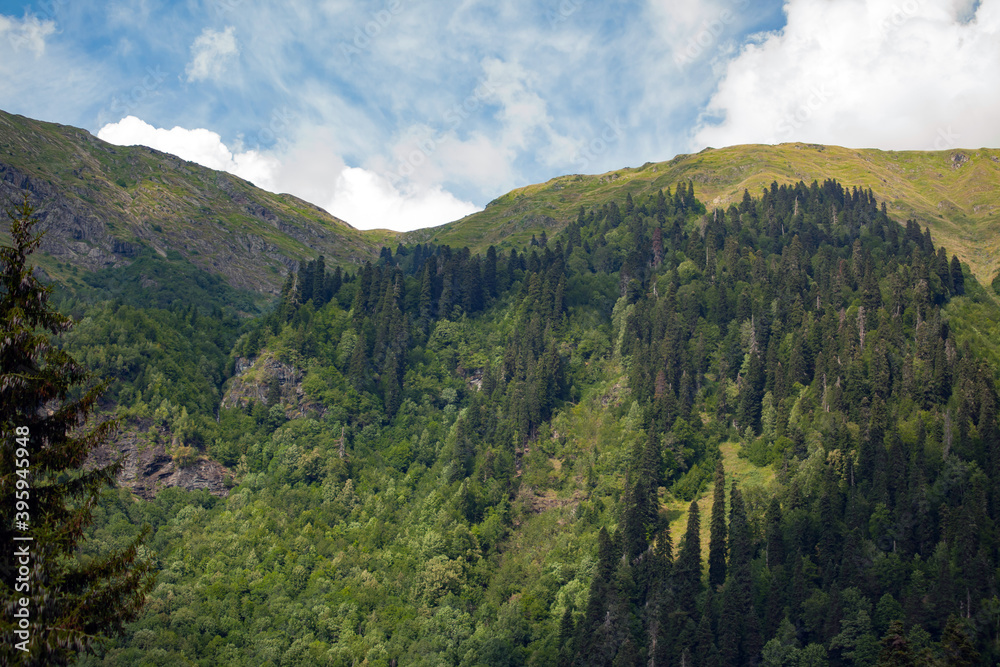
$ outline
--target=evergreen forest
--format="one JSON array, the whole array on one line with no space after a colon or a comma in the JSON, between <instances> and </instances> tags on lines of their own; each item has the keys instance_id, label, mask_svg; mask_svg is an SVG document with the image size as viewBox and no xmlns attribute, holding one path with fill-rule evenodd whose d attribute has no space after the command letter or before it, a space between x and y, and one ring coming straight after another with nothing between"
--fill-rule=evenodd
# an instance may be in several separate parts
<instances>
[{"instance_id":1,"label":"evergreen forest","mask_svg":"<svg viewBox=\"0 0 1000 667\"><path fill-rule=\"evenodd\" d=\"M871 192L831 181L772 186L725 209L706 209L689 180L657 193L585 207L559 233L537 233L527 246L481 253L430 243L384 247L378 260L347 268L316 257L291 270L276 302L262 303L172 256L143 255L128 269L92 273L76 289L57 288L56 305L77 322L60 343L76 359L110 383L100 409L119 418L141 448L162 445L182 468L210 458L226 467L227 496L168 487L146 500L121 487L103 494L81 559L126 547L149 525L141 556L157 577L141 617L78 665L383 665L686 665L992 665L1000 661L1000 430L997 387L1000 312L994 295L914 221L892 221Z\"/></svg>"}]
</instances>

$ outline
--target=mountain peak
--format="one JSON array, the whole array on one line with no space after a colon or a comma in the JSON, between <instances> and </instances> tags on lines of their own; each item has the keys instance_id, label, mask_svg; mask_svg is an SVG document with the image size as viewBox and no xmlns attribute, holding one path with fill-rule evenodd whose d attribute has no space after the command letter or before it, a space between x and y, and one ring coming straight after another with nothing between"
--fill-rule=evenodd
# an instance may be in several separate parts
<instances>
[{"instance_id":1,"label":"mountain peak","mask_svg":"<svg viewBox=\"0 0 1000 667\"><path fill-rule=\"evenodd\" d=\"M269 193L232 174L216 171L145 146L113 146L84 130L0 112L0 195L17 199L27 190L38 210L40 228L46 232L42 248L52 259L41 264L71 265L90 270L127 265L145 248L162 253L172 249L202 269L221 275L235 287L276 293L286 272L303 260L324 254L332 264L358 264L377 257L379 245L344 221L293 195Z\"/></svg>"}]
</instances>

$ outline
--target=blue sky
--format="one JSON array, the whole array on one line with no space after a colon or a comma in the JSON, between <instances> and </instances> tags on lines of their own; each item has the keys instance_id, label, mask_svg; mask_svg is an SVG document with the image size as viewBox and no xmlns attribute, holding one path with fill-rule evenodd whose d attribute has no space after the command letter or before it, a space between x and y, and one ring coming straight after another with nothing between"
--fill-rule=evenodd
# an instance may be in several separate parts
<instances>
[{"instance_id":1,"label":"blue sky","mask_svg":"<svg viewBox=\"0 0 1000 667\"><path fill-rule=\"evenodd\" d=\"M526 2L380 0L373 2L216 0L105 2L65 0L23 3L0 1L0 109L84 128L115 144L142 143L245 178L269 190L297 194L360 228L410 229L443 223L473 212L509 189L569 173L599 173L715 146L802 141L891 149L941 149L1000 145L1000 0L814 0L710 2L557 0Z\"/></svg>"}]
</instances>

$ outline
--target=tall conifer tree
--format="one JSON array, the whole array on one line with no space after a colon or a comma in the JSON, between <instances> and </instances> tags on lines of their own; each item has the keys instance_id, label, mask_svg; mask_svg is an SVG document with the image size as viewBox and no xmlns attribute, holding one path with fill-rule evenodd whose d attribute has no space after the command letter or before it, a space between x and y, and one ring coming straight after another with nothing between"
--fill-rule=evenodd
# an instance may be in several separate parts
<instances>
[{"instance_id":1,"label":"tall conifer tree","mask_svg":"<svg viewBox=\"0 0 1000 667\"><path fill-rule=\"evenodd\" d=\"M726 559L727 527L725 513L725 473L722 461L719 460L716 465L714 480L713 503L711 519L711 529L709 549L709 585L713 588L721 585L725 582L726 570Z\"/></svg>"},{"instance_id":2,"label":"tall conifer tree","mask_svg":"<svg viewBox=\"0 0 1000 667\"><path fill-rule=\"evenodd\" d=\"M120 633L125 623L137 618L152 584L148 565L136 557L148 529L125 548L88 561L78 559L94 503L103 489L114 484L123 462L85 468L88 455L113 435L118 424L110 419L90 429L82 429L105 385L91 385L87 371L49 338L68 332L73 322L48 305L50 289L40 285L26 259L40 244L40 236L33 236L33 209L26 196L20 205L8 212L12 245L0 247L0 436L0 594L7 608L0 620L0 663L7 665L65 665L78 653L92 651L103 637Z\"/></svg>"}]
</instances>

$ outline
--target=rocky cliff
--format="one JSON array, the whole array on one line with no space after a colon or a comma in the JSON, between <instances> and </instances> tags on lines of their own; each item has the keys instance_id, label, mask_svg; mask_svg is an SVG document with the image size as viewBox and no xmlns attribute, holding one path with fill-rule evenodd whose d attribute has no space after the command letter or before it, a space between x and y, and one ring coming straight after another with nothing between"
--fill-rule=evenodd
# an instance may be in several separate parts
<instances>
[{"instance_id":1,"label":"rocky cliff","mask_svg":"<svg viewBox=\"0 0 1000 667\"><path fill-rule=\"evenodd\" d=\"M170 434L160 429L156 433L155 443L150 441L148 428L150 424L139 421L125 425L113 442L108 443L94 452L88 461L88 465L105 466L124 456L124 466L118 477L119 485L146 499L151 499L164 488L179 487L189 490L207 490L214 495L224 497L230 492L226 481L232 479L229 470L219 463L204 456L176 457L170 455L162 441L170 441Z\"/></svg>"},{"instance_id":2,"label":"rocky cliff","mask_svg":"<svg viewBox=\"0 0 1000 667\"><path fill-rule=\"evenodd\" d=\"M270 406L275 403L281 406L289 420L310 415L319 419L325 414L325 407L320 403L310 400L305 394L302 387L304 372L274 358L270 353L266 351L254 359L241 358L237 359L235 368L236 374L229 382L221 403L222 408L246 407L250 402L261 403Z\"/></svg>"}]
</instances>

